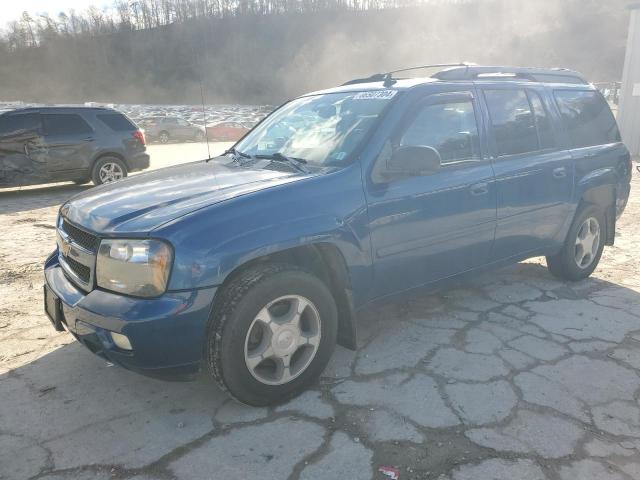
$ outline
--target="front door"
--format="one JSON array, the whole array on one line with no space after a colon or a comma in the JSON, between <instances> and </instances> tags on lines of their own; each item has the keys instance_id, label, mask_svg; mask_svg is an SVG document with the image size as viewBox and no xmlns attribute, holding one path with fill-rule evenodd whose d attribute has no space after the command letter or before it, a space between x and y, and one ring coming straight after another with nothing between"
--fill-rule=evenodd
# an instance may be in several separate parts
<instances>
[{"instance_id":1,"label":"front door","mask_svg":"<svg viewBox=\"0 0 640 480\"><path fill-rule=\"evenodd\" d=\"M432 95L423 99L410 111L385 146L373 170L400 146L430 146L438 151L442 159L440 169L428 175L413 176L389 181L376 180L366 189L374 260L374 298L423 285L471 269L487 262L494 237L496 210L496 192L491 164L481 151L476 98L471 90Z\"/></svg>"},{"instance_id":2,"label":"front door","mask_svg":"<svg viewBox=\"0 0 640 480\"><path fill-rule=\"evenodd\" d=\"M195 130L191 124L187 121L183 119L179 118L176 119L177 125L177 134L175 135L183 139L193 139L195 136Z\"/></svg>"},{"instance_id":3,"label":"front door","mask_svg":"<svg viewBox=\"0 0 640 480\"><path fill-rule=\"evenodd\" d=\"M0 116L0 187L46 183L49 177L49 173L46 155L43 145L40 116L37 111L8 113Z\"/></svg>"}]
</instances>

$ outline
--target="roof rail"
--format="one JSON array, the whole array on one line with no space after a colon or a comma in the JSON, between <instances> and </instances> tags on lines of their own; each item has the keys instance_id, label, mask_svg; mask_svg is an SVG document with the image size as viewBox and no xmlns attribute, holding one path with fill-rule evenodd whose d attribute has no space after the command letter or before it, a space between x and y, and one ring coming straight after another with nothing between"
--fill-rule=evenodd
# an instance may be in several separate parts
<instances>
[{"instance_id":1,"label":"roof rail","mask_svg":"<svg viewBox=\"0 0 640 480\"><path fill-rule=\"evenodd\" d=\"M385 73L378 73L364 78L354 79L344 83L343 86L364 83L378 82L382 81L386 87L393 85L397 81L393 78L393 74L421 69L455 67L463 67L467 68L476 64L471 63L460 62L458 63L432 64L412 67L390 71Z\"/></svg>"},{"instance_id":2,"label":"roof rail","mask_svg":"<svg viewBox=\"0 0 640 480\"><path fill-rule=\"evenodd\" d=\"M482 66L472 63L461 62L463 63L435 64L405 68L383 73L378 73L365 78L354 79L344 83L343 86L363 83L382 82L385 87L391 87L397 80L393 78L393 74L421 69L438 68L446 68L430 76L435 79L452 81L486 79L513 80L517 79L535 82L579 84L586 84L590 83L579 73L570 69L556 68L545 69L541 68L494 66Z\"/></svg>"},{"instance_id":3,"label":"roof rail","mask_svg":"<svg viewBox=\"0 0 640 480\"><path fill-rule=\"evenodd\" d=\"M449 68L436 73L431 77L441 80L473 80L485 78L492 79L519 79L537 82L582 84L590 83L579 73L575 71L567 69L557 68L546 69L542 68L518 67L490 66L475 66L457 67Z\"/></svg>"}]
</instances>

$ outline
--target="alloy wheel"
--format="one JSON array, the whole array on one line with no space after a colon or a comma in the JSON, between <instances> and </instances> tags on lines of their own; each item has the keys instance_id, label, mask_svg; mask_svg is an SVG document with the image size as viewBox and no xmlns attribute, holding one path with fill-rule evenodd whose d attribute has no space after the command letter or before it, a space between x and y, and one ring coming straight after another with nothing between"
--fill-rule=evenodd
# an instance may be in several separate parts
<instances>
[{"instance_id":1,"label":"alloy wheel","mask_svg":"<svg viewBox=\"0 0 640 480\"><path fill-rule=\"evenodd\" d=\"M275 299L261 309L252 322L246 335L244 351L245 363L252 376L261 383L271 385L281 385L290 382L300 375L309 367L319 348L321 337L321 322L318 310L312 302L306 298L298 295L289 295Z\"/></svg>"},{"instance_id":2,"label":"alloy wheel","mask_svg":"<svg viewBox=\"0 0 640 480\"><path fill-rule=\"evenodd\" d=\"M588 217L582 224L579 229L576 237L574 258L576 263L579 268L584 269L590 266L595 259L600 245L600 227L598 221L593 217Z\"/></svg>"},{"instance_id":3,"label":"alloy wheel","mask_svg":"<svg viewBox=\"0 0 640 480\"><path fill-rule=\"evenodd\" d=\"M99 170L99 176L101 183L109 183L124 178L124 172L120 165L114 162L109 162L102 165Z\"/></svg>"}]
</instances>

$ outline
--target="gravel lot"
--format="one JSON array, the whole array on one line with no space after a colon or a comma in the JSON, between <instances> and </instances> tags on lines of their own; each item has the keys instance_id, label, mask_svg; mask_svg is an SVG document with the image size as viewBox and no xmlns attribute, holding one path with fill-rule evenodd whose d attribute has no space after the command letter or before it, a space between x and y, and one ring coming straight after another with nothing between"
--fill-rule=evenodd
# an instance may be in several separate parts
<instances>
[{"instance_id":1,"label":"gravel lot","mask_svg":"<svg viewBox=\"0 0 640 480\"><path fill-rule=\"evenodd\" d=\"M640 268L637 221L640 210L640 183L636 177L629 206L618 226L616 245L608 248L592 279L569 285L548 275L543 260L534 260L476 278L456 287L363 312L359 322L361 346L358 354L339 348L317 387L286 405L273 409L251 408L236 404L205 379L189 383L163 383L110 366L87 351L65 333L56 333L42 311L42 263L54 245L54 221L59 203L84 188L65 184L0 192L0 431L0 479L112 479L384 479L379 466L398 468L400 479L496 480L640 480ZM204 157L203 144L150 147L153 167Z\"/></svg>"}]
</instances>

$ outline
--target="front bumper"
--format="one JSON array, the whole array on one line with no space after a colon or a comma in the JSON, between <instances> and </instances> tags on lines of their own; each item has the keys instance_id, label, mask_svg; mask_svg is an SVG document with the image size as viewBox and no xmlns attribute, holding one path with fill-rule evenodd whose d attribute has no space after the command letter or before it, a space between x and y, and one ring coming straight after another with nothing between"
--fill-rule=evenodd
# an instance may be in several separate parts
<instances>
[{"instance_id":1,"label":"front bumper","mask_svg":"<svg viewBox=\"0 0 640 480\"><path fill-rule=\"evenodd\" d=\"M206 331L216 287L190 291L168 292L158 298L144 299L130 297L96 289L88 293L79 290L67 279L54 253L45 263L45 283L61 301L62 325L92 352L111 362L147 375L166 378L183 376L195 373L200 369L206 338ZM131 351L122 350L113 343L109 332L121 333L128 337L133 347Z\"/></svg>"}]
</instances>

